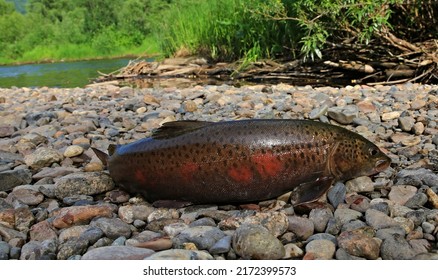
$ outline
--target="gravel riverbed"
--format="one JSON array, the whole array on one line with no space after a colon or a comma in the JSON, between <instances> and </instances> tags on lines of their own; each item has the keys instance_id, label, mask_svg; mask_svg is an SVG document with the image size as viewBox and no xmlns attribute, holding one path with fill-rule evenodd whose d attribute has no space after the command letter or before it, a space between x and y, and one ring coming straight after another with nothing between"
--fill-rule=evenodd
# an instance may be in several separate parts
<instances>
[{"instance_id":1,"label":"gravel riverbed","mask_svg":"<svg viewBox=\"0 0 438 280\"><path fill-rule=\"evenodd\" d=\"M197 86L185 89L169 88L141 89L108 85L99 87L65 89L47 88L22 88L0 89L0 259L284 259L438 259L438 85L407 84L391 86L318 87L301 87L279 84L237 87L229 86ZM316 208L305 214L295 212L286 195L256 204L234 205L194 205L179 209L155 208L141 197L126 193L117 187L90 148L95 147L105 151L110 143L124 144L146 137L164 122L182 119L216 121L249 118L312 119L339 124L366 137L388 154L392 160L391 167L374 177L361 177L345 182L337 182L327 193L325 206Z\"/></svg>"}]
</instances>

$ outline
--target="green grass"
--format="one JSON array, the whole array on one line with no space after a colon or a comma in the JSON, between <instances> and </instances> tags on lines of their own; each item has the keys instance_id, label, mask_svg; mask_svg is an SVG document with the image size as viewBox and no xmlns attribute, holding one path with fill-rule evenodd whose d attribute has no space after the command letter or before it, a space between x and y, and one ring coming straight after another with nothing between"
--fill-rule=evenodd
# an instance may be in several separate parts
<instances>
[{"instance_id":1,"label":"green grass","mask_svg":"<svg viewBox=\"0 0 438 280\"><path fill-rule=\"evenodd\" d=\"M92 44L73 44L51 45L37 45L32 49L23 53L23 55L15 60L6 58L0 58L0 64L6 65L9 64L33 63L51 61L72 61L77 60L98 59L129 56L134 57L144 57L153 56L161 52L156 39L152 36L148 36L143 41L141 45L137 46L130 46L111 49L109 53L102 54L101 50L94 48Z\"/></svg>"}]
</instances>

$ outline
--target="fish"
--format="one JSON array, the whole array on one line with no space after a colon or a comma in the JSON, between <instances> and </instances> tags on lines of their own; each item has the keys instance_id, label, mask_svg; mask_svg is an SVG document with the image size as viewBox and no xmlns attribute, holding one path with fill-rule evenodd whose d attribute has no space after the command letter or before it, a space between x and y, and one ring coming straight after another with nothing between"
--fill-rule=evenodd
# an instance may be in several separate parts
<instances>
[{"instance_id":1,"label":"fish","mask_svg":"<svg viewBox=\"0 0 438 280\"><path fill-rule=\"evenodd\" d=\"M251 119L216 122L194 121L187 120L166 122L149 137L124 145L110 145L107 154L93 147L93 149L102 162L106 164L110 175L116 184L130 193L140 194L148 201L164 206L168 202L174 202L181 205L246 203L267 200L291 192L291 201L295 206L316 201L325 194L334 182L347 180L361 176L370 176L385 170L391 163L390 158L374 144L362 136L340 126L309 120L277 119Z\"/></svg>"}]
</instances>

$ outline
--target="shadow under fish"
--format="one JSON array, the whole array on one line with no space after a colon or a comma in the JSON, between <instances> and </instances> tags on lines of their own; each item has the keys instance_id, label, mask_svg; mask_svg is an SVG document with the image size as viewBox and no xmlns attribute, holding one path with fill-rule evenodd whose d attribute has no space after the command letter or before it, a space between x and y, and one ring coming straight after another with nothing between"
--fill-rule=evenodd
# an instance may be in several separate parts
<instances>
[{"instance_id":1,"label":"shadow under fish","mask_svg":"<svg viewBox=\"0 0 438 280\"><path fill-rule=\"evenodd\" d=\"M178 121L165 123L154 132L152 136L126 145L109 145L109 155L93 147L96 154L107 167L115 183L131 193L139 193L155 205L171 207L179 207L192 204L215 204L244 203L272 199L292 190L291 200L294 206L310 203L319 199L330 187L334 182L348 180L356 177L373 175L386 169L390 164L390 159L375 145L360 135L338 126L307 120L241 120L220 122Z\"/></svg>"}]
</instances>

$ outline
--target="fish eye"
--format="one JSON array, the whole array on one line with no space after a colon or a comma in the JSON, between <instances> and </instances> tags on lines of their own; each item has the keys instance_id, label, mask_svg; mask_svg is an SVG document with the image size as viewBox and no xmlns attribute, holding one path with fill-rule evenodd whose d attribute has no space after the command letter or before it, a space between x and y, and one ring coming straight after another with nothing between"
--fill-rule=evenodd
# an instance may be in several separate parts
<instances>
[{"instance_id":1,"label":"fish eye","mask_svg":"<svg viewBox=\"0 0 438 280\"><path fill-rule=\"evenodd\" d=\"M371 156L376 156L378 153L379 151L375 148L373 147L369 149L369 152Z\"/></svg>"}]
</instances>

